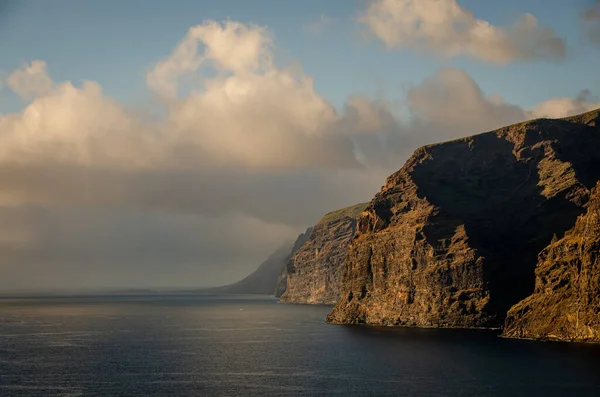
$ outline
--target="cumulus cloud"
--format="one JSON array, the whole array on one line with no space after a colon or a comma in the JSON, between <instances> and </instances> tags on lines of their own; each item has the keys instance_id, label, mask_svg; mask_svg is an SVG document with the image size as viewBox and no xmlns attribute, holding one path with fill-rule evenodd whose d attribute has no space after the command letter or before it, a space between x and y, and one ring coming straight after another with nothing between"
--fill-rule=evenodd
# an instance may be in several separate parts
<instances>
[{"instance_id":1,"label":"cumulus cloud","mask_svg":"<svg viewBox=\"0 0 600 397\"><path fill-rule=\"evenodd\" d=\"M420 124L427 125L429 131L435 131L434 136L428 137L432 139L439 138L440 131L445 131L447 140L459 134L470 135L480 131L485 131L526 119L526 112L518 106L505 103L500 95L486 96L476 82L464 71L452 68L445 68L437 72L409 92L408 99L411 112L418 119Z\"/></svg>"},{"instance_id":2,"label":"cumulus cloud","mask_svg":"<svg viewBox=\"0 0 600 397\"><path fill-rule=\"evenodd\" d=\"M591 42L597 45L600 45L600 0L595 0L594 3L583 11L582 16L583 27L587 35Z\"/></svg>"},{"instance_id":3,"label":"cumulus cloud","mask_svg":"<svg viewBox=\"0 0 600 397\"><path fill-rule=\"evenodd\" d=\"M101 86L95 82L84 82L81 88L74 87L70 82L55 84L44 71L28 72L44 62L35 61L23 71L15 71L8 79L9 86L17 92L36 97L20 114L0 115L0 162L4 163L15 162L19 163L46 162L50 161L82 164L109 165L144 165L156 157L148 145L155 137L150 128L145 128L140 120L133 118L123 106L103 95Z\"/></svg>"},{"instance_id":4,"label":"cumulus cloud","mask_svg":"<svg viewBox=\"0 0 600 397\"><path fill-rule=\"evenodd\" d=\"M184 246L204 246L181 259L175 249L165 249L160 262L165 270L181 261L205 270L214 283L242 276L231 269L240 267L245 273L282 242L289 239L331 209L366 200L376 191L387 172L379 168L366 169L357 159L353 136L364 132L364 128L341 130L346 114L340 113L314 90L311 77L291 68L277 68L272 61L272 39L266 28L229 21L224 23L209 21L192 28L172 53L148 71L148 87L162 99L158 118L127 107L106 96L98 83L89 80L77 86L70 82L53 82L45 62L36 60L9 74L6 85L29 102L21 112L0 115L0 206L23 215L14 222L29 221L28 231L54 230L55 235L34 233L32 247L22 248L24 233L14 231L2 238L3 266L12 266L0 287L16 286L14 277L26 277L33 267L50 279L81 260L94 270L69 270L69 274L101 274L138 273L138 284L165 284L164 271L141 271L148 265L144 252L156 244L149 233L167 226L150 222L158 214L168 214L174 219L200 219L196 230L186 233L171 231ZM133 227L147 217L152 226L140 231L140 241L122 246L123 237L114 231ZM210 242L216 232L225 248L215 253L198 242L199 238ZM116 220L115 214L129 224L116 229L101 219ZM181 88L191 80L198 85L184 94ZM118 248L124 255L111 257L111 244ZM67 243L76 235L86 239L72 244ZM67 251L75 247L80 256L70 257ZM57 242L51 239L64 233L67 237ZM79 230L81 222L93 225ZM109 278L97 276L99 284ZM78 216L69 216L69 207ZM136 211L137 217L127 216Z\"/></svg>"},{"instance_id":5,"label":"cumulus cloud","mask_svg":"<svg viewBox=\"0 0 600 397\"><path fill-rule=\"evenodd\" d=\"M210 64L219 71L245 74L267 69L271 66L271 55L270 50L271 38L265 27L253 25L246 25L238 22L228 21L221 23L214 21L208 21L191 28L170 56L160 62L147 74L147 84L161 94L170 97L176 97L178 79L186 74L195 72L203 65ZM204 46L204 53L198 54L199 44Z\"/></svg>"},{"instance_id":6,"label":"cumulus cloud","mask_svg":"<svg viewBox=\"0 0 600 397\"><path fill-rule=\"evenodd\" d=\"M271 47L272 39L266 28L229 21L222 24L211 21L192 28L170 56L157 64L147 75L148 84L160 95L171 99L179 89L178 82L183 75L200 71L196 89L188 96L170 101L168 105L168 129L177 131L179 142L185 142L185 147L195 146L202 148L206 162L213 165L237 163L247 166L259 166L346 165L354 163L351 140L332 129L338 117L333 107L314 90L312 78L290 69L278 68L273 65ZM201 46L204 52L196 51Z\"/></svg>"},{"instance_id":7,"label":"cumulus cloud","mask_svg":"<svg viewBox=\"0 0 600 397\"><path fill-rule=\"evenodd\" d=\"M535 17L530 14L521 15L511 27L495 26L484 20L476 18L472 13L459 5L456 0L371 0L358 20L366 25L370 33L382 41L389 48L404 47L419 51L431 52L450 57L465 55L485 61L500 64L505 64L515 61L528 61L540 59L560 60L565 57L566 49L564 41L558 37L552 29L540 27Z\"/></svg>"},{"instance_id":8,"label":"cumulus cloud","mask_svg":"<svg viewBox=\"0 0 600 397\"><path fill-rule=\"evenodd\" d=\"M582 90L576 98L570 98L566 97L558 98L553 98L536 105L531 111L532 116L538 118L561 118L590 111L595 109L600 108L600 100L593 97L591 91L587 90Z\"/></svg>"},{"instance_id":9,"label":"cumulus cloud","mask_svg":"<svg viewBox=\"0 0 600 397\"><path fill-rule=\"evenodd\" d=\"M234 165L255 167L324 165L332 167L358 165L354 157L352 141L334 128L339 118L333 106L315 92L311 78L288 69L277 69L271 62L270 37L264 28L229 21L223 24L209 21L190 30L170 56L156 65L147 75L148 85L165 99L164 108L167 117L159 123L147 122L103 95L101 87L96 82L85 82L82 87L75 87L70 82L54 83L47 74L44 62L36 61L12 74L8 80L11 89L35 99L20 114L2 116L0 120L4 133L1 137L0 159L23 162L49 160L78 162L82 164L140 166L159 164L164 167L202 166L215 168ZM184 97L178 96L180 77L195 72L199 85L197 89Z\"/></svg>"},{"instance_id":10,"label":"cumulus cloud","mask_svg":"<svg viewBox=\"0 0 600 397\"><path fill-rule=\"evenodd\" d=\"M499 95L486 95L466 72L446 67L410 89L403 109L388 99L353 94L339 111L316 91L311 77L296 69L276 66L273 60L273 39L266 28L229 21L222 23L208 21L190 29L171 54L148 70L147 85L161 100L158 116L125 106L104 94L100 85L90 80L80 84L53 81L44 61L34 61L8 75L7 86L30 101L20 113L0 114L0 220L12 227L0 235L0 288L52 285L137 285L218 284L241 277L284 241L290 239L330 210L370 199L390 172L397 170L417 146L476 133L529 118L531 114L572 113L593 105L592 97L586 92L564 105L568 99L555 99L530 110L506 103Z\"/></svg>"},{"instance_id":11,"label":"cumulus cloud","mask_svg":"<svg viewBox=\"0 0 600 397\"><path fill-rule=\"evenodd\" d=\"M36 97L46 95L51 93L54 87L53 83L46 71L46 62L38 60L34 60L30 65L25 65L24 69L16 70L7 78L7 85L24 100L32 99Z\"/></svg>"}]
</instances>

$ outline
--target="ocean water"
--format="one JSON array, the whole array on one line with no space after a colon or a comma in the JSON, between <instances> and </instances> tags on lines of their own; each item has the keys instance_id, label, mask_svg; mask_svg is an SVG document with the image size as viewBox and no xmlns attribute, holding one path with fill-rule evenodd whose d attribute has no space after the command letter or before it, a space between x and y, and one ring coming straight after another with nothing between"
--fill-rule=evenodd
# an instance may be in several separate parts
<instances>
[{"instance_id":1,"label":"ocean water","mask_svg":"<svg viewBox=\"0 0 600 397\"><path fill-rule=\"evenodd\" d=\"M600 346L568 343L544 343L503 339L487 331L402 329L327 325L323 320L330 307L324 306L284 305L269 297L114 296L0 300L0 396L370 396L600 396Z\"/></svg>"}]
</instances>

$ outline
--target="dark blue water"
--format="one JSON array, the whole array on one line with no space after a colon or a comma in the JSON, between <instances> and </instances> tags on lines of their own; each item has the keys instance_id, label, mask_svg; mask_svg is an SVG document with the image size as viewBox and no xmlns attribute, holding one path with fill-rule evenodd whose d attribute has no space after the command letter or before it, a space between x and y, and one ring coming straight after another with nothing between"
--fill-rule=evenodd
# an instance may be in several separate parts
<instances>
[{"instance_id":1,"label":"dark blue water","mask_svg":"<svg viewBox=\"0 0 600 397\"><path fill-rule=\"evenodd\" d=\"M541 343L500 339L494 333L479 331L397 329L326 325L323 320L330 307L285 305L268 298L234 297L226 298L161 296L157 297L101 297L0 301L0 396L24 395L65 396L266 396L324 395L398 396L600 396L600 346L562 343Z\"/></svg>"}]
</instances>

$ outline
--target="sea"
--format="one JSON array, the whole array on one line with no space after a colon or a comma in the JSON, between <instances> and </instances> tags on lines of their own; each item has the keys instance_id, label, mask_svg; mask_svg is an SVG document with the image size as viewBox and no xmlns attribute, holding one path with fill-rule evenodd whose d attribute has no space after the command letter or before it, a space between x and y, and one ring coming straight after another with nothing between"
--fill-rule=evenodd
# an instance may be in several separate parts
<instances>
[{"instance_id":1,"label":"sea","mask_svg":"<svg viewBox=\"0 0 600 397\"><path fill-rule=\"evenodd\" d=\"M465 396L600 396L600 346L589 344L523 341L500 338L496 331L399 328L330 325L323 322L330 306L286 305L269 296L118 295L57 297L24 297L0 299L0 396Z\"/></svg>"}]
</instances>

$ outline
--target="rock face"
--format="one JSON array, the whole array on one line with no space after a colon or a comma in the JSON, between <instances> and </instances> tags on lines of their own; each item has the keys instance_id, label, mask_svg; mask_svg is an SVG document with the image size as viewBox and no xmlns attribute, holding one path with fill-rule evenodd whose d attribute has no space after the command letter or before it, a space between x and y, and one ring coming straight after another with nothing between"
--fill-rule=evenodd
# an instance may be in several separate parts
<instances>
[{"instance_id":1,"label":"rock face","mask_svg":"<svg viewBox=\"0 0 600 397\"><path fill-rule=\"evenodd\" d=\"M600 111L594 111L579 116L557 120L540 119L521 123L483 134L418 149L399 171L391 175L359 220L355 237L348 248L344 267L341 297L327 320L334 323L360 323L430 327L497 327L502 325L509 308L533 292L537 256L551 241L554 235L561 239L583 212L592 188L600 177Z\"/></svg>"},{"instance_id":2,"label":"rock face","mask_svg":"<svg viewBox=\"0 0 600 397\"><path fill-rule=\"evenodd\" d=\"M281 264L278 270L278 274L277 281L275 288L275 296L279 298L282 296L286 289L287 283L287 265L295 253L305 244L309 237L314 227L309 227L306 231L298 236L291 251L289 252L285 259Z\"/></svg>"},{"instance_id":3,"label":"rock face","mask_svg":"<svg viewBox=\"0 0 600 397\"><path fill-rule=\"evenodd\" d=\"M600 341L600 182L594 190L588 206L587 213L578 219L574 228L567 232L563 238L552 243L540 253L536 271L535 293L513 307L508 313L505 328L505 336L523 338L583 341Z\"/></svg>"},{"instance_id":4,"label":"rock face","mask_svg":"<svg viewBox=\"0 0 600 397\"><path fill-rule=\"evenodd\" d=\"M287 284L285 292L281 296L281 302L288 303L331 304L335 303L339 297L341 286L342 266L347 247L355 233L357 218L366 207L368 203L363 203L327 214L315 225L306 242L292 257L287 266Z\"/></svg>"}]
</instances>

